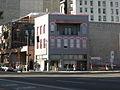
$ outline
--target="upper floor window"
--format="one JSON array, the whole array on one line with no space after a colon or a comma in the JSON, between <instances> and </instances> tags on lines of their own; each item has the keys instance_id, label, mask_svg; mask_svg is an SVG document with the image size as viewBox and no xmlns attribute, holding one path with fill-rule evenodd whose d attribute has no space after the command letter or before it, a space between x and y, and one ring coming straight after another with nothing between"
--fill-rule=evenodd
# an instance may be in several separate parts
<instances>
[{"instance_id":1,"label":"upper floor window","mask_svg":"<svg viewBox=\"0 0 120 90\"><path fill-rule=\"evenodd\" d=\"M85 0L84 3L86 5L87 5L87 1Z\"/></svg>"},{"instance_id":2,"label":"upper floor window","mask_svg":"<svg viewBox=\"0 0 120 90\"><path fill-rule=\"evenodd\" d=\"M61 39L57 39L57 48L61 48Z\"/></svg>"},{"instance_id":3,"label":"upper floor window","mask_svg":"<svg viewBox=\"0 0 120 90\"><path fill-rule=\"evenodd\" d=\"M103 16L103 21L106 21L106 16Z\"/></svg>"},{"instance_id":4,"label":"upper floor window","mask_svg":"<svg viewBox=\"0 0 120 90\"><path fill-rule=\"evenodd\" d=\"M83 23L83 25L82 23L80 27L81 27L82 34L87 34L87 24Z\"/></svg>"},{"instance_id":5,"label":"upper floor window","mask_svg":"<svg viewBox=\"0 0 120 90\"><path fill-rule=\"evenodd\" d=\"M37 34L38 36L38 33L39 27L37 27L36 35Z\"/></svg>"},{"instance_id":6,"label":"upper floor window","mask_svg":"<svg viewBox=\"0 0 120 90\"><path fill-rule=\"evenodd\" d=\"M50 47L53 48L55 47L55 39L50 39Z\"/></svg>"},{"instance_id":7,"label":"upper floor window","mask_svg":"<svg viewBox=\"0 0 120 90\"><path fill-rule=\"evenodd\" d=\"M46 48L46 39L44 37L43 42L43 48Z\"/></svg>"},{"instance_id":8,"label":"upper floor window","mask_svg":"<svg viewBox=\"0 0 120 90\"><path fill-rule=\"evenodd\" d=\"M87 41L88 40L84 39L82 41L82 46L85 50L87 47Z\"/></svg>"},{"instance_id":9,"label":"upper floor window","mask_svg":"<svg viewBox=\"0 0 120 90\"><path fill-rule=\"evenodd\" d=\"M103 14L106 14L106 9L104 7L103 12Z\"/></svg>"},{"instance_id":10,"label":"upper floor window","mask_svg":"<svg viewBox=\"0 0 120 90\"><path fill-rule=\"evenodd\" d=\"M110 6L113 7L113 2L110 2Z\"/></svg>"},{"instance_id":11,"label":"upper floor window","mask_svg":"<svg viewBox=\"0 0 120 90\"><path fill-rule=\"evenodd\" d=\"M40 47L42 50L42 39L40 39Z\"/></svg>"},{"instance_id":12,"label":"upper floor window","mask_svg":"<svg viewBox=\"0 0 120 90\"><path fill-rule=\"evenodd\" d=\"M43 27L43 33L45 33L45 24Z\"/></svg>"},{"instance_id":13,"label":"upper floor window","mask_svg":"<svg viewBox=\"0 0 120 90\"><path fill-rule=\"evenodd\" d=\"M74 39L70 39L70 48L73 48L74 46Z\"/></svg>"},{"instance_id":14,"label":"upper floor window","mask_svg":"<svg viewBox=\"0 0 120 90\"><path fill-rule=\"evenodd\" d=\"M84 12L83 11L83 8L80 7L80 13Z\"/></svg>"},{"instance_id":15,"label":"upper floor window","mask_svg":"<svg viewBox=\"0 0 120 90\"><path fill-rule=\"evenodd\" d=\"M93 8L90 8L90 12L93 13Z\"/></svg>"},{"instance_id":16,"label":"upper floor window","mask_svg":"<svg viewBox=\"0 0 120 90\"><path fill-rule=\"evenodd\" d=\"M92 21L94 20L94 16L92 14L90 17L91 22Z\"/></svg>"},{"instance_id":17,"label":"upper floor window","mask_svg":"<svg viewBox=\"0 0 120 90\"><path fill-rule=\"evenodd\" d=\"M68 36L69 34L69 36L74 35L78 35L80 30L79 27L80 29L80 24L57 24L57 28L58 26L57 31L59 34L60 35L64 35Z\"/></svg>"},{"instance_id":18,"label":"upper floor window","mask_svg":"<svg viewBox=\"0 0 120 90\"><path fill-rule=\"evenodd\" d=\"M42 26L40 26L40 34L42 34Z\"/></svg>"},{"instance_id":19,"label":"upper floor window","mask_svg":"<svg viewBox=\"0 0 120 90\"><path fill-rule=\"evenodd\" d=\"M98 20L101 21L101 16L98 16Z\"/></svg>"},{"instance_id":20,"label":"upper floor window","mask_svg":"<svg viewBox=\"0 0 120 90\"><path fill-rule=\"evenodd\" d=\"M50 31L53 32L55 31L55 24L51 24L50 27Z\"/></svg>"},{"instance_id":21,"label":"upper floor window","mask_svg":"<svg viewBox=\"0 0 120 90\"><path fill-rule=\"evenodd\" d=\"M64 48L68 48L68 39L64 39Z\"/></svg>"},{"instance_id":22,"label":"upper floor window","mask_svg":"<svg viewBox=\"0 0 120 90\"><path fill-rule=\"evenodd\" d=\"M85 12L87 12L87 8L85 8Z\"/></svg>"},{"instance_id":23,"label":"upper floor window","mask_svg":"<svg viewBox=\"0 0 120 90\"><path fill-rule=\"evenodd\" d=\"M106 1L103 1L102 3L103 7L106 7Z\"/></svg>"},{"instance_id":24,"label":"upper floor window","mask_svg":"<svg viewBox=\"0 0 120 90\"><path fill-rule=\"evenodd\" d=\"M76 48L80 48L81 43L80 45L80 39L76 39Z\"/></svg>"},{"instance_id":25,"label":"upper floor window","mask_svg":"<svg viewBox=\"0 0 120 90\"><path fill-rule=\"evenodd\" d=\"M119 16L116 16L116 22L119 22Z\"/></svg>"},{"instance_id":26,"label":"upper floor window","mask_svg":"<svg viewBox=\"0 0 120 90\"><path fill-rule=\"evenodd\" d=\"M80 0L80 5L82 5L82 0Z\"/></svg>"},{"instance_id":27,"label":"upper floor window","mask_svg":"<svg viewBox=\"0 0 120 90\"><path fill-rule=\"evenodd\" d=\"M90 1L90 6L93 6L93 1Z\"/></svg>"},{"instance_id":28,"label":"upper floor window","mask_svg":"<svg viewBox=\"0 0 120 90\"><path fill-rule=\"evenodd\" d=\"M114 9L111 9L111 14L114 14Z\"/></svg>"},{"instance_id":29,"label":"upper floor window","mask_svg":"<svg viewBox=\"0 0 120 90\"><path fill-rule=\"evenodd\" d=\"M111 16L111 21L114 21L114 16Z\"/></svg>"},{"instance_id":30,"label":"upper floor window","mask_svg":"<svg viewBox=\"0 0 120 90\"><path fill-rule=\"evenodd\" d=\"M119 14L119 10L117 8L116 10L116 15L118 15Z\"/></svg>"},{"instance_id":31,"label":"upper floor window","mask_svg":"<svg viewBox=\"0 0 120 90\"><path fill-rule=\"evenodd\" d=\"M115 6L118 7L118 2L115 2Z\"/></svg>"},{"instance_id":32,"label":"upper floor window","mask_svg":"<svg viewBox=\"0 0 120 90\"><path fill-rule=\"evenodd\" d=\"M101 1L98 1L98 6L101 6Z\"/></svg>"},{"instance_id":33,"label":"upper floor window","mask_svg":"<svg viewBox=\"0 0 120 90\"><path fill-rule=\"evenodd\" d=\"M101 8L98 8L98 12L100 15L101 11Z\"/></svg>"}]
</instances>

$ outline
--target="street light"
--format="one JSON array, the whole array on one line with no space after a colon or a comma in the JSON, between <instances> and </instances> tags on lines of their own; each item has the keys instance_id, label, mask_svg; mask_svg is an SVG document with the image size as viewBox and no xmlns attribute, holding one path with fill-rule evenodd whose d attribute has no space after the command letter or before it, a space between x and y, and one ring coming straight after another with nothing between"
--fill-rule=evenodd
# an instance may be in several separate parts
<instances>
[{"instance_id":1,"label":"street light","mask_svg":"<svg viewBox=\"0 0 120 90\"><path fill-rule=\"evenodd\" d=\"M26 35L27 45L26 58L26 72L28 70L29 60L29 30L26 30L25 33Z\"/></svg>"}]
</instances>

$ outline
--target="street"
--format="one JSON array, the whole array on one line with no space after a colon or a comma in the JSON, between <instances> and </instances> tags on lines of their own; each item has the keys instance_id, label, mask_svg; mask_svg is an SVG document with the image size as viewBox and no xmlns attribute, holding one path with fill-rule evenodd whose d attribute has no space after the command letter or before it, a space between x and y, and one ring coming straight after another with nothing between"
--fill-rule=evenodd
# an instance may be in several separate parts
<instances>
[{"instance_id":1,"label":"street","mask_svg":"<svg viewBox=\"0 0 120 90\"><path fill-rule=\"evenodd\" d=\"M0 90L120 90L120 72L107 72L109 73L101 72L97 72L87 73L89 72L82 73L76 72L78 73L70 72L66 73L64 72L60 73L54 72L46 73L48 72L39 72L33 73L35 72L25 73L7 72L0 72Z\"/></svg>"}]
</instances>

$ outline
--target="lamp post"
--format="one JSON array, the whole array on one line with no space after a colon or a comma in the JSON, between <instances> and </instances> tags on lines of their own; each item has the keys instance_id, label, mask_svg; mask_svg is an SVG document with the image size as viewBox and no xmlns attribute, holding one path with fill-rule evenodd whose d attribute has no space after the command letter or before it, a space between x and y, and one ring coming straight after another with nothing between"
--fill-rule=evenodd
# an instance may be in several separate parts
<instances>
[{"instance_id":1,"label":"lamp post","mask_svg":"<svg viewBox=\"0 0 120 90\"><path fill-rule=\"evenodd\" d=\"M27 45L26 58L26 72L28 70L29 60L29 31L27 29L25 33L26 35Z\"/></svg>"}]
</instances>

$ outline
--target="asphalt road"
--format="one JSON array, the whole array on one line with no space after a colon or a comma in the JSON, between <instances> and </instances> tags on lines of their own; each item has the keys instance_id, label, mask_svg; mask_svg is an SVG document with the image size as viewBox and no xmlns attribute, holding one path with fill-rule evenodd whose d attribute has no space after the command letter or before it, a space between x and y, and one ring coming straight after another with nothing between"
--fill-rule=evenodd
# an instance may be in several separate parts
<instances>
[{"instance_id":1,"label":"asphalt road","mask_svg":"<svg viewBox=\"0 0 120 90\"><path fill-rule=\"evenodd\" d=\"M120 90L120 72L114 72L104 73L105 72L97 73L71 73L73 72L65 73L40 73L42 72L34 73L20 73L4 72L0 72L0 90Z\"/></svg>"}]
</instances>

